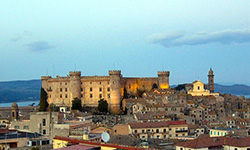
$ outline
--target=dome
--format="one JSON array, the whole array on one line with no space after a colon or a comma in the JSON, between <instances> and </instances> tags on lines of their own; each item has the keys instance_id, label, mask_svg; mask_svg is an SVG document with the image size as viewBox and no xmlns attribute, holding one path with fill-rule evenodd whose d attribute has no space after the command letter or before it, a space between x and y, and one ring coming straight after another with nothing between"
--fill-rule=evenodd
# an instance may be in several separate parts
<instances>
[{"instance_id":1,"label":"dome","mask_svg":"<svg viewBox=\"0 0 250 150\"><path fill-rule=\"evenodd\" d=\"M11 107L14 108L18 108L18 106L16 102L15 102L13 103L12 103Z\"/></svg>"}]
</instances>

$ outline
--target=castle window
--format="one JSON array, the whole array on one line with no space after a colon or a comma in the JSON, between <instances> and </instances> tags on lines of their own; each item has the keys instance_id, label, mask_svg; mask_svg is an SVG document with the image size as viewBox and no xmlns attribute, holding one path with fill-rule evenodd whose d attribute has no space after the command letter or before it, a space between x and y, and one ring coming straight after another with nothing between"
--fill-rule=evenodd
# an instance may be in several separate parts
<instances>
[{"instance_id":1,"label":"castle window","mask_svg":"<svg viewBox=\"0 0 250 150\"><path fill-rule=\"evenodd\" d=\"M62 88L60 88L60 92L62 92Z\"/></svg>"},{"instance_id":2,"label":"castle window","mask_svg":"<svg viewBox=\"0 0 250 150\"><path fill-rule=\"evenodd\" d=\"M102 88L99 88L100 93L102 90Z\"/></svg>"},{"instance_id":3,"label":"castle window","mask_svg":"<svg viewBox=\"0 0 250 150\"><path fill-rule=\"evenodd\" d=\"M108 98L110 98L110 94L108 94Z\"/></svg>"},{"instance_id":4,"label":"castle window","mask_svg":"<svg viewBox=\"0 0 250 150\"><path fill-rule=\"evenodd\" d=\"M94 95L90 94L90 98L94 97L92 96Z\"/></svg>"},{"instance_id":5,"label":"castle window","mask_svg":"<svg viewBox=\"0 0 250 150\"><path fill-rule=\"evenodd\" d=\"M46 134L46 130L43 130L43 134Z\"/></svg>"},{"instance_id":6,"label":"castle window","mask_svg":"<svg viewBox=\"0 0 250 150\"><path fill-rule=\"evenodd\" d=\"M102 98L102 94L99 94L99 98Z\"/></svg>"},{"instance_id":7,"label":"castle window","mask_svg":"<svg viewBox=\"0 0 250 150\"><path fill-rule=\"evenodd\" d=\"M67 98L67 94L65 94L65 98Z\"/></svg>"},{"instance_id":8,"label":"castle window","mask_svg":"<svg viewBox=\"0 0 250 150\"><path fill-rule=\"evenodd\" d=\"M62 94L60 94L60 98L62 98Z\"/></svg>"},{"instance_id":9,"label":"castle window","mask_svg":"<svg viewBox=\"0 0 250 150\"><path fill-rule=\"evenodd\" d=\"M44 119L42 120L43 126L46 126L46 119L42 118Z\"/></svg>"},{"instance_id":10,"label":"castle window","mask_svg":"<svg viewBox=\"0 0 250 150\"><path fill-rule=\"evenodd\" d=\"M110 87L109 88L108 86L107 91L110 91Z\"/></svg>"},{"instance_id":11,"label":"castle window","mask_svg":"<svg viewBox=\"0 0 250 150\"><path fill-rule=\"evenodd\" d=\"M92 91L92 87L90 87L90 91Z\"/></svg>"},{"instance_id":12,"label":"castle window","mask_svg":"<svg viewBox=\"0 0 250 150\"><path fill-rule=\"evenodd\" d=\"M67 92L67 88L65 88L65 92Z\"/></svg>"}]
</instances>

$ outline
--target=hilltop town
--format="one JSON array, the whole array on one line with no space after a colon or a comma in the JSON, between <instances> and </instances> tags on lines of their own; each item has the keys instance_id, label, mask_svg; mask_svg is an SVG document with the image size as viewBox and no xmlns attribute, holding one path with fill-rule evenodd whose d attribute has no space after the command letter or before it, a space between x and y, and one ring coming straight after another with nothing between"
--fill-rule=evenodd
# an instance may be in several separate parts
<instances>
[{"instance_id":1,"label":"hilltop town","mask_svg":"<svg viewBox=\"0 0 250 150\"><path fill-rule=\"evenodd\" d=\"M250 149L250 98L228 94L217 93L214 89L214 82L215 76L211 67L207 74L208 84L198 80L189 83L181 84L173 88L169 84L170 71L159 71L156 77L123 77L121 70L110 70L108 76L82 76L80 71L69 72L69 75L61 77L41 76L42 84L41 91L40 106L19 106L14 102L11 107L2 107L0 110L0 149L57 149L61 150L66 149L174 149L178 150L191 149Z\"/></svg>"}]
</instances>

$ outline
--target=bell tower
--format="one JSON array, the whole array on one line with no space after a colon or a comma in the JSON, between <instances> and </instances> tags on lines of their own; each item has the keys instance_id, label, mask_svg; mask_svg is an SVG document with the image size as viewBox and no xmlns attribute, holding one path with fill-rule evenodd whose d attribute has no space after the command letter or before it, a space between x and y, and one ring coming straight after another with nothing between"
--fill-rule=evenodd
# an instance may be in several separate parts
<instances>
[{"instance_id":1,"label":"bell tower","mask_svg":"<svg viewBox=\"0 0 250 150\"><path fill-rule=\"evenodd\" d=\"M208 85L210 93L214 93L214 76L212 68L210 68L208 75Z\"/></svg>"}]
</instances>

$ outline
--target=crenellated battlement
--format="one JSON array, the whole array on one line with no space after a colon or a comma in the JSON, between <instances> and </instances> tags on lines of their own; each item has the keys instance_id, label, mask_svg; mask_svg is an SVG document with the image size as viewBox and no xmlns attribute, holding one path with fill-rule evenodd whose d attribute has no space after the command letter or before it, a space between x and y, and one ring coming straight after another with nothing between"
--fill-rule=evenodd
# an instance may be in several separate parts
<instances>
[{"instance_id":1,"label":"crenellated battlement","mask_svg":"<svg viewBox=\"0 0 250 150\"><path fill-rule=\"evenodd\" d=\"M50 76L41 76L41 80L47 80L53 78Z\"/></svg>"},{"instance_id":2,"label":"crenellated battlement","mask_svg":"<svg viewBox=\"0 0 250 150\"><path fill-rule=\"evenodd\" d=\"M169 76L170 74L170 72L168 71L158 71L158 76Z\"/></svg>"},{"instance_id":3,"label":"crenellated battlement","mask_svg":"<svg viewBox=\"0 0 250 150\"><path fill-rule=\"evenodd\" d=\"M81 76L81 71L70 71L69 74L71 76Z\"/></svg>"},{"instance_id":4,"label":"crenellated battlement","mask_svg":"<svg viewBox=\"0 0 250 150\"><path fill-rule=\"evenodd\" d=\"M110 70L109 73L109 75L121 75L121 70Z\"/></svg>"}]
</instances>

